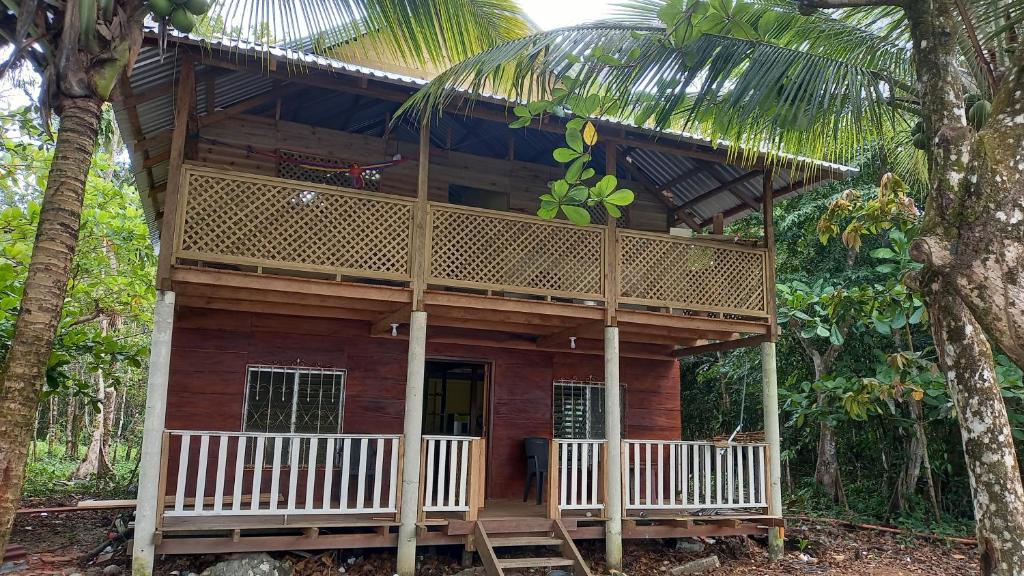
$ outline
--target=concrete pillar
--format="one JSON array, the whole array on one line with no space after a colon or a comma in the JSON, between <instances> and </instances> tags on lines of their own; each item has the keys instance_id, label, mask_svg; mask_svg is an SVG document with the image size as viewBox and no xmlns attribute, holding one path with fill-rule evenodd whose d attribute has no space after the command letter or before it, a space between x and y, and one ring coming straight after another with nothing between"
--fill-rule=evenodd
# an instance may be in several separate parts
<instances>
[{"instance_id":1,"label":"concrete pillar","mask_svg":"<svg viewBox=\"0 0 1024 576\"><path fill-rule=\"evenodd\" d=\"M619 329L615 326L606 326L604 333L605 391L605 432L608 445L605 479L607 490L606 515L608 519L606 523L606 561L609 569L621 570L623 565L622 546L622 503L621 452L622 441L621 432L621 393L619 373Z\"/></svg>"},{"instance_id":2,"label":"concrete pillar","mask_svg":"<svg viewBox=\"0 0 1024 576\"><path fill-rule=\"evenodd\" d=\"M781 490L781 456L776 359L776 344L772 342L763 342L761 346L764 428L769 454L769 492L768 497L769 515L783 517ZM783 529L774 527L769 530L769 552L773 560L780 559L783 553L784 538Z\"/></svg>"},{"instance_id":3,"label":"concrete pillar","mask_svg":"<svg viewBox=\"0 0 1024 576\"><path fill-rule=\"evenodd\" d=\"M165 422L166 404L175 302L175 293L171 291L158 291L155 307L147 390L136 508L132 570L134 576L151 576L153 569L155 550L154 538L158 517L162 512L163 494L158 494L161 463L161 454Z\"/></svg>"},{"instance_id":4,"label":"concrete pillar","mask_svg":"<svg viewBox=\"0 0 1024 576\"><path fill-rule=\"evenodd\" d=\"M420 447L422 440L422 430L424 391L425 353L427 313L422 311L412 311L410 319L410 326L404 424L404 440L405 444L401 492L401 505L397 565L397 573L401 576L411 576L415 573L417 520L419 510Z\"/></svg>"}]
</instances>

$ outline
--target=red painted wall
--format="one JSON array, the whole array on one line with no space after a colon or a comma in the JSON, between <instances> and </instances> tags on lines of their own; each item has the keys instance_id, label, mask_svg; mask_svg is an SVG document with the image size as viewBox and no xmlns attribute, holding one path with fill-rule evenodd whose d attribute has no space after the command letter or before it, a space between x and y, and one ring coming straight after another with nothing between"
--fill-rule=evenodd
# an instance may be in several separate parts
<instances>
[{"instance_id":1,"label":"red painted wall","mask_svg":"<svg viewBox=\"0 0 1024 576\"><path fill-rule=\"evenodd\" d=\"M360 322L178 307L174 327L167 408L166 428L220 431L241 431L247 364L301 365L348 370L343 423L344 433L402 433L407 344L406 340L368 337L368 324ZM521 441L526 436L552 436L552 381L558 379L603 379L603 359L598 355L566 354L427 342L428 358L454 358L491 363L488 497L521 497L525 464ZM626 412L625 437L643 439L679 439L681 431L679 370L676 361L623 358L620 366L621 380L626 386ZM172 487L177 464L173 458L169 467L169 491Z\"/></svg>"}]
</instances>

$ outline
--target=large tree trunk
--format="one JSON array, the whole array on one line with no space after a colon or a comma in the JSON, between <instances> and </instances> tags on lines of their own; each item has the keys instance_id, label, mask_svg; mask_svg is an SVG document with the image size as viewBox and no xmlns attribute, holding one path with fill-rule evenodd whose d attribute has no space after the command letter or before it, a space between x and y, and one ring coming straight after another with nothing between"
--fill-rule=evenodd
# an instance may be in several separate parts
<instances>
[{"instance_id":1,"label":"large tree trunk","mask_svg":"<svg viewBox=\"0 0 1024 576\"><path fill-rule=\"evenodd\" d=\"M834 502L846 506L846 498L840 472L834 431L831 425L823 421L819 425L819 437L817 447L817 455L815 473L815 480Z\"/></svg>"},{"instance_id":2,"label":"large tree trunk","mask_svg":"<svg viewBox=\"0 0 1024 576\"><path fill-rule=\"evenodd\" d=\"M105 380L102 371L96 373L97 389L97 395L101 399L94 415L94 420L90 443L85 456L79 464L73 474L74 479L83 479L95 475L101 477L108 477L112 471L107 450L109 445L108 426L108 415L112 414L112 404L117 394L112 387L108 390L105 385Z\"/></svg>"},{"instance_id":3,"label":"large tree trunk","mask_svg":"<svg viewBox=\"0 0 1024 576\"><path fill-rule=\"evenodd\" d=\"M67 412L65 426L65 445L64 458L77 460L80 436L80 426L83 415L84 407L79 405L80 403L78 397L72 395L67 400Z\"/></svg>"},{"instance_id":4,"label":"large tree trunk","mask_svg":"<svg viewBox=\"0 0 1024 576\"><path fill-rule=\"evenodd\" d=\"M30 431L62 309L78 236L85 184L97 139L102 102L94 98L64 99L60 111L61 122L42 204L36 238L25 284L21 305L5 366L0 374L0 558L4 553L22 490Z\"/></svg>"}]
</instances>

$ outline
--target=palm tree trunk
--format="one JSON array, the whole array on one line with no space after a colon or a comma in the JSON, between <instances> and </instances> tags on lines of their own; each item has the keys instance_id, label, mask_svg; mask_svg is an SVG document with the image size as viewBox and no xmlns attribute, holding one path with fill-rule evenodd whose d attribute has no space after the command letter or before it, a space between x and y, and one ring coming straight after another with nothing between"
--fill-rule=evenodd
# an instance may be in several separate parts
<instances>
[{"instance_id":1,"label":"palm tree trunk","mask_svg":"<svg viewBox=\"0 0 1024 576\"><path fill-rule=\"evenodd\" d=\"M27 275L21 305L6 362L0 374L0 558L4 553L21 494L31 427L61 314L79 231L85 184L97 139L102 102L94 98L64 99L60 111L60 126L42 205L35 243Z\"/></svg>"}]
</instances>

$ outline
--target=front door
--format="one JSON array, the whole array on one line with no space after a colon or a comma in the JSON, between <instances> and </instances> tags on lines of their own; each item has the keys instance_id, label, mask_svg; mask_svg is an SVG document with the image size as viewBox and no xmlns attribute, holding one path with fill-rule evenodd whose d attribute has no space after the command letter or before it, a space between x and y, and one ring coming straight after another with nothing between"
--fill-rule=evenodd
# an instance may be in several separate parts
<instances>
[{"instance_id":1,"label":"front door","mask_svg":"<svg viewBox=\"0 0 1024 576\"><path fill-rule=\"evenodd\" d=\"M445 360L428 360L426 364L424 406L423 433L427 435L440 435L484 437L485 433L486 416L485 407L487 365L483 363Z\"/></svg>"}]
</instances>

